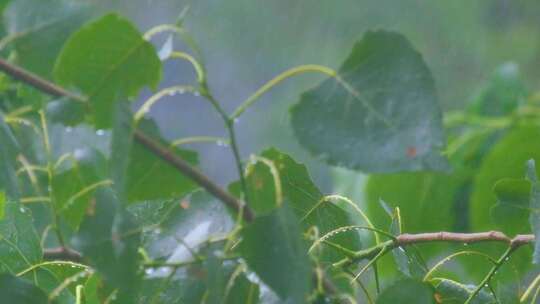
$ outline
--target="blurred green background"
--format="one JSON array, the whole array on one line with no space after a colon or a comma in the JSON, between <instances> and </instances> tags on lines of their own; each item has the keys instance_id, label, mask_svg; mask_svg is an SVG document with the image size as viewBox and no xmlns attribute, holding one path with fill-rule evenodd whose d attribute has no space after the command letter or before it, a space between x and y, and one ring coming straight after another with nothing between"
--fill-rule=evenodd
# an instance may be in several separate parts
<instances>
[{"instance_id":1,"label":"blurred green background","mask_svg":"<svg viewBox=\"0 0 540 304\"><path fill-rule=\"evenodd\" d=\"M442 107L446 110L458 110L464 108L497 66L507 62L515 62L520 68L528 87L532 90L537 87L540 75L540 2L533 0L521 1L501 0L479 1L456 0L452 1L404 0L340 0L336 1L290 0L257 1L249 0L194 0L190 1L168 0L118 0L114 1L94 0L103 10L116 10L136 21L142 32L160 23L173 23L184 8L189 7L184 24L194 35L201 47L209 72L209 84L221 102L231 111L262 84L285 69L301 64L314 63L336 68L347 55L355 41L366 31L372 29L396 30L406 35L423 55L434 75ZM316 75L305 75L291 80L273 90L242 116L237 126L242 155L246 157L269 146L276 146L307 164L319 185L328 192L332 189L327 167L312 159L296 143L289 125L288 108L303 90L317 84L323 78ZM152 116L157 118L164 134L170 139L194 135L224 135L223 124L204 100L186 95L172 97L152 109ZM224 184L236 178L229 149L205 145L198 146L204 171ZM163 86L194 81L194 76L189 66L182 63L168 62ZM157 48L161 46L167 37L155 38ZM174 46L183 48L179 41Z\"/></svg>"}]
</instances>

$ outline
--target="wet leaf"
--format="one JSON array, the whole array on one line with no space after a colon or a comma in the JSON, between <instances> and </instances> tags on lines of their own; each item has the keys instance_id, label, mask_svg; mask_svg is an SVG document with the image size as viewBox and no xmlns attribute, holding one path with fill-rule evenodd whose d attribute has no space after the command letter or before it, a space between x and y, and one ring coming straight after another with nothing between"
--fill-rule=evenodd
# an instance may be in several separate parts
<instances>
[{"instance_id":1,"label":"wet leaf","mask_svg":"<svg viewBox=\"0 0 540 304\"><path fill-rule=\"evenodd\" d=\"M434 290L430 285L419 280L413 279L403 279L397 281L382 291L382 292L375 302L378 304L396 304L400 303L431 304L435 304Z\"/></svg>"},{"instance_id":2,"label":"wet leaf","mask_svg":"<svg viewBox=\"0 0 540 304\"><path fill-rule=\"evenodd\" d=\"M6 303L21 304L45 304L49 303L48 298L44 291L33 285L29 282L7 273L2 273L0 276L0 295L2 295L2 301Z\"/></svg>"},{"instance_id":3,"label":"wet leaf","mask_svg":"<svg viewBox=\"0 0 540 304\"><path fill-rule=\"evenodd\" d=\"M31 266L40 262L42 258L42 250L40 244L40 240L34 228L32 215L29 209L18 203L9 200L5 205L5 215L4 219L0 220L0 272L9 272L15 274L26 269Z\"/></svg>"},{"instance_id":4,"label":"wet leaf","mask_svg":"<svg viewBox=\"0 0 540 304\"><path fill-rule=\"evenodd\" d=\"M100 273L107 284L113 289L118 288L117 300L121 303L130 303L137 294L140 278L138 271L139 258L137 251L140 244L140 231L134 222L130 214L123 210L120 203L110 188L100 188L95 193L95 197L92 203L92 212L88 212L80 227L79 231L73 240L74 247L82 253L84 258Z\"/></svg>"},{"instance_id":5,"label":"wet leaf","mask_svg":"<svg viewBox=\"0 0 540 304\"><path fill-rule=\"evenodd\" d=\"M362 40L355 45L352 52L338 71L339 79L332 78L325 81L317 87L304 93L297 104L291 108L292 124L296 135L301 144L315 155L331 164L369 172L388 172L434 170L447 170L449 166L441 151L445 144L441 121L442 114L438 104L432 75L421 56L404 36L395 32L379 31L370 31L365 34Z\"/></svg>"},{"instance_id":6,"label":"wet leaf","mask_svg":"<svg viewBox=\"0 0 540 304\"><path fill-rule=\"evenodd\" d=\"M473 285L464 285L460 283L450 280L446 279L441 279L439 283L436 286L436 297L440 301L436 303L447 304L461 304L465 302L476 287ZM490 304L495 303L493 297L489 295L486 291L482 290L475 297L471 302L471 304Z\"/></svg>"},{"instance_id":7,"label":"wet leaf","mask_svg":"<svg viewBox=\"0 0 540 304\"><path fill-rule=\"evenodd\" d=\"M311 281L310 265L307 250L301 238L301 231L298 221L290 209L286 205L274 210L272 213L257 218L242 230L243 240L240 245L240 252L251 270L255 272L259 278L277 293L282 301L294 303L305 303L305 299L310 289Z\"/></svg>"},{"instance_id":8,"label":"wet leaf","mask_svg":"<svg viewBox=\"0 0 540 304\"><path fill-rule=\"evenodd\" d=\"M55 67L54 76L61 85L75 87L88 96L93 112L93 122L98 129L111 128L114 107L114 103L120 99L135 97L144 86L156 88L161 78L162 69L160 61L153 46L145 40L136 28L127 20L115 14L109 14L86 25L68 39L60 55Z\"/></svg>"}]
</instances>

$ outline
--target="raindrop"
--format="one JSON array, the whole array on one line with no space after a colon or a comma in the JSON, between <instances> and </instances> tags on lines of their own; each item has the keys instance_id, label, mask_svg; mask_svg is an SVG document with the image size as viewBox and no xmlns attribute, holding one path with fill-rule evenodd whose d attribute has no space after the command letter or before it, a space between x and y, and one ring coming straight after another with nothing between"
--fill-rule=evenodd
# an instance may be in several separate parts
<instances>
[{"instance_id":1,"label":"raindrop","mask_svg":"<svg viewBox=\"0 0 540 304\"><path fill-rule=\"evenodd\" d=\"M463 246L468 246L468 243L463 243Z\"/></svg>"},{"instance_id":2,"label":"raindrop","mask_svg":"<svg viewBox=\"0 0 540 304\"><path fill-rule=\"evenodd\" d=\"M25 213L26 211L27 210L23 207L20 207L19 209L21 213Z\"/></svg>"},{"instance_id":3,"label":"raindrop","mask_svg":"<svg viewBox=\"0 0 540 304\"><path fill-rule=\"evenodd\" d=\"M103 136L105 133L105 131L101 129L99 129L96 131L96 135L101 136Z\"/></svg>"},{"instance_id":4,"label":"raindrop","mask_svg":"<svg viewBox=\"0 0 540 304\"><path fill-rule=\"evenodd\" d=\"M65 130L66 133L69 133L73 131L73 128L71 127L66 127Z\"/></svg>"}]
</instances>

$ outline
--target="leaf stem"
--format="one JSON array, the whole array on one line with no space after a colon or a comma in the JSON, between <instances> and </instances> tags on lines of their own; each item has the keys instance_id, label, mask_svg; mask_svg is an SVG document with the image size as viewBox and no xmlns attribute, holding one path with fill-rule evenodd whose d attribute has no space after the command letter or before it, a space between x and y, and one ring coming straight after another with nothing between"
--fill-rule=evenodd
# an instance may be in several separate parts
<instances>
[{"instance_id":1,"label":"leaf stem","mask_svg":"<svg viewBox=\"0 0 540 304\"><path fill-rule=\"evenodd\" d=\"M469 296L467 300L466 300L464 304L468 304L472 302L472 301L484 286L488 285L491 279L495 274L500 267L508 260L510 256L518 247L516 246L509 246L508 248L498 260L481 282L478 285Z\"/></svg>"},{"instance_id":2,"label":"leaf stem","mask_svg":"<svg viewBox=\"0 0 540 304\"><path fill-rule=\"evenodd\" d=\"M278 84L282 82L287 79L300 74L312 72L324 74L331 77L337 77L337 72L331 68L320 65L310 64L308 65L303 65L292 68L283 72L272 79L259 88L257 91L250 96L235 110L231 116L233 120L237 118L247 109L252 105L263 95Z\"/></svg>"},{"instance_id":3,"label":"leaf stem","mask_svg":"<svg viewBox=\"0 0 540 304\"><path fill-rule=\"evenodd\" d=\"M172 141L170 145L173 147L177 147L182 145L189 144L206 142L215 143L218 145L229 145L229 140L228 138L209 136L195 136L191 137L186 137L175 140Z\"/></svg>"},{"instance_id":4,"label":"leaf stem","mask_svg":"<svg viewBox=\"0 0 540 304\"><path fill-rule=\"evenodd\" d=\"M63 265L73 267L77 267L82 268L86 270L90 269L88 266L81 264L69 261L46 261L31 266L28 268L16 274L16 276L20 277L33 270L41 267L53 265Z\"/></svg>"},{"instance_id":5,"label":"leaf stem","mask_svg":"<svg viewBox=\"0 0 540 304\"><path fill-rule=\"evenodd\" d=\"M202 84L206 84L206 74L204 69L202 65L192 56L184 52L176 51L175 51L170 54L169 58L174 59L183 59L190 62L193 67L195 70L197 75L197 79L198 83Z\"/></svg>"}]
</instances>

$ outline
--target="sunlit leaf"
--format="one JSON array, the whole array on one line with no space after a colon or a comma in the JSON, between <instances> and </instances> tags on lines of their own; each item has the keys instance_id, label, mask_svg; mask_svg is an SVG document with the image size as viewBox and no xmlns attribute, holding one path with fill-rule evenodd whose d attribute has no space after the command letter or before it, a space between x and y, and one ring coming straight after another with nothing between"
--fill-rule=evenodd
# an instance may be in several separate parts
<instances>
[{"instance_id":1,"label":"sunlit leaf","mask_svg":"<svg viewBox=\"0 0 540 304\"><path fill-rule=\"evenodd\" d=\"M309 258L307 255L307 251L301 238L301 233L298 221L290 209L285 205L275 210L271 213L257 218L242 230L243 240L240 245L240 252L251 270L255 272L261 280L276 292L283 301L289 301L293 303L304 303L311 284L311 278Z\"/></svg>"},{"instance_id":2,"label":"sunlit leaf","mask_svg":"<svg viewBox=\"0 0 540 304\"><path fill-rule=\"evenodd\" d=\"M352 52L338 71L339 80L332 78L325 81L317 87L304 93L297 104L291 110L293 128L300 143L312 153L331 164L369 172L389 172L431 170L448 170L447 160L440 153L445 144L441 121L441 114L431 73L420 55L405 37L395 32L379 31L365 33L362 40L355 45Z\"/></svg>"},{"instance_id":3,"label":"sunlit leaf","mask_svg":"<svg viewBox=\"0 0 540 304\"><path fill-rule=\"evenodd\" d=\"M75 87L88 96L93 112L93 122L97 128L110 128L112 123L114 104L118 99L135 97L144 86L156 88L161 78L161 63L153 46L145 40L136 28L127 20L115 14L109 14L85 26L69 38L61 52L54 71L55 77L60 84Z\"/></svg>"}]
</instances>

